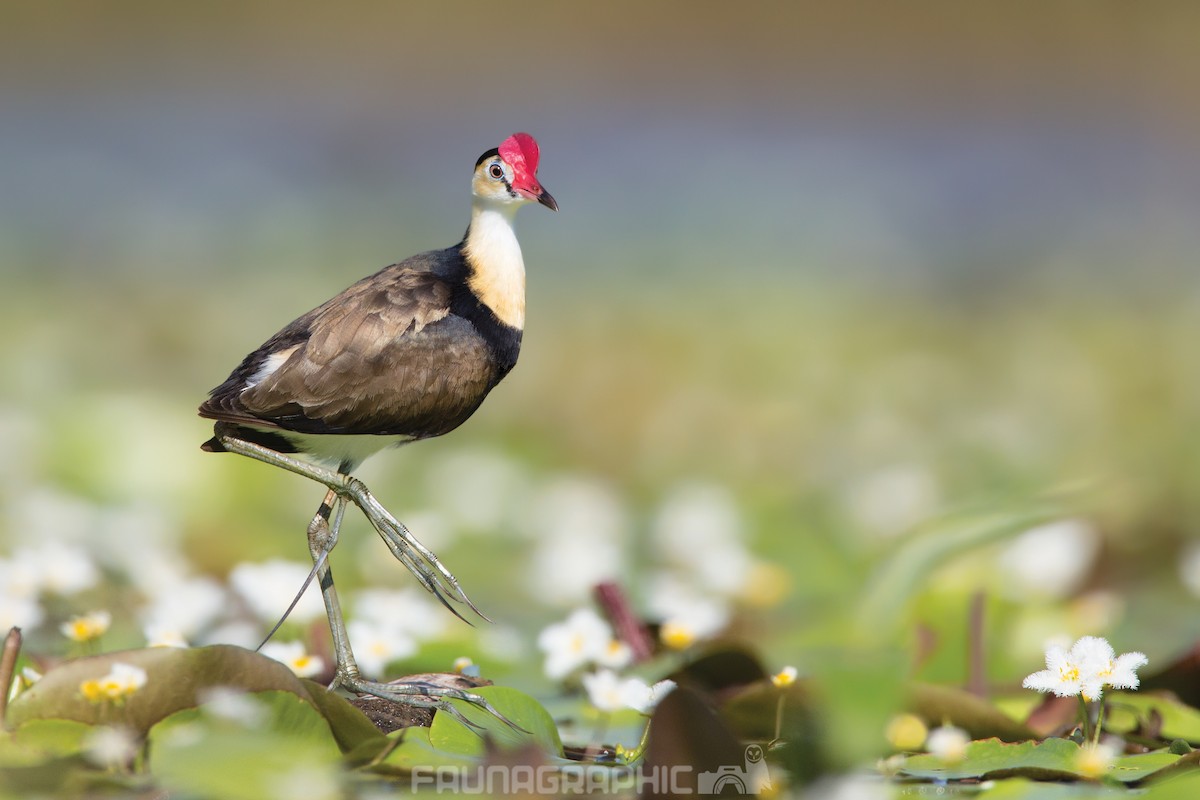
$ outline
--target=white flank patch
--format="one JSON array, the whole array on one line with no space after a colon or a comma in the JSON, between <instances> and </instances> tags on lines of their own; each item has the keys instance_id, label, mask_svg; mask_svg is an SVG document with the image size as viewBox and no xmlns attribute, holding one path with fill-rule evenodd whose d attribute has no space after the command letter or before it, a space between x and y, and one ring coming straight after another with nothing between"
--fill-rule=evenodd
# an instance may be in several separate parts
<instances>
[{"instance_id":1,"label":"white flank patch","mask_svg":"<svg viewBox=\"0 0 1200 800\"><path fill-rule=\"evenodd\" d=\"M260 383L280 368L296 350L297 346L285 350L274 353L268 356L259 369L247 382L245 389L252 388Z\"/></svg>"}]
</instances>

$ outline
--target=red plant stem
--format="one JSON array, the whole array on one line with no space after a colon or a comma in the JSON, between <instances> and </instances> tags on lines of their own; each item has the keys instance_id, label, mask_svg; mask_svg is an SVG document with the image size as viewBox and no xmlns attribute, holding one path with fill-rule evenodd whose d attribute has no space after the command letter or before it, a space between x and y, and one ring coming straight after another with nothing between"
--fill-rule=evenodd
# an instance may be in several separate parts
<instances>
[{"instance_id":1,"label":"red plant stem","mask_svg":"<svg viewBox=\"0 0 1200 800\"><path fill-rule=\"evenodd\" d=\"M629 646L635 663L647 660L652 654L653 644L646 627L637 616L630 605L624 593L616 583L604 582L594 586L594 594L598 604L613 627L616 638Z\"/></svg>"}]
</instances>

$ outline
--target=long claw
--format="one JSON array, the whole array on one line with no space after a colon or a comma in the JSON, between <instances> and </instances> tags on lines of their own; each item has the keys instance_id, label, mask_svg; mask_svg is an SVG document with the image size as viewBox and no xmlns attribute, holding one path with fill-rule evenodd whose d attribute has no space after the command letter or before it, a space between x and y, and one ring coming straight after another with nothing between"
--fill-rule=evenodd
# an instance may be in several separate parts
<instances>
[{"instance_id":1,"label":"long claw","mask_svg":"<svg viewBox=\"0 0 1200 800\"><path fill-rule=\"evenodd\" d=\"M445 712L478 733L484 731L484 727L472 721L449 701L456 700L465 702L489 714L516 732L527 735L532 733L506 717L484 697L466 690L445 686L438 686L427 682L397 683L381 683L363 680L356 677L347 677L342 682L342 687L361 694L367 694L403 704L432 708Z\"/></svg>"}]
</instances>

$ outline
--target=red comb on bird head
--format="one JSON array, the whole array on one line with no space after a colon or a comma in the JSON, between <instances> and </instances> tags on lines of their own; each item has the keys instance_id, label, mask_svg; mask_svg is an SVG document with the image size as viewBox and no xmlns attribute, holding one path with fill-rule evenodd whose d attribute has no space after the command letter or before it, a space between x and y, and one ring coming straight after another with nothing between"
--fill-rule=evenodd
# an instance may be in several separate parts
<instances>
[{"instance_id":1,"label":"red comb on bird head","mask_svg":"<svg viewBox=\"0 0 1200 800\"><path fill-rule=\"evenodd\" d=\"M499 146L498 151L502 158L518 172L524 171L531 175L536 175L539 159L539 149L536 141L529 133L515 133L507 139Z\"/></svg>"}]
</instances>

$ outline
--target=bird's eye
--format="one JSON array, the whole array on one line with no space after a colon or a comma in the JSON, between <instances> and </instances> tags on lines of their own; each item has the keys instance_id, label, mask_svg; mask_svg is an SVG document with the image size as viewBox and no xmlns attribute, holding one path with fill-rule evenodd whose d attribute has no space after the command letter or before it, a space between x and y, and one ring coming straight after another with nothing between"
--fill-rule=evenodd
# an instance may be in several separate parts
<instances>
[{"instance_id":1,"label":"bird's eye","mask_svg":"<svg viewBox=\"0 0 1200 800\"><path fill-rule=\"evenodd\" d=\"M489 168L489 174L492 179L499 180L504 177L504 173L503 169L499 163L493 163Z\"/></svg>"}]
</instances>

